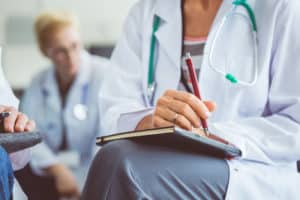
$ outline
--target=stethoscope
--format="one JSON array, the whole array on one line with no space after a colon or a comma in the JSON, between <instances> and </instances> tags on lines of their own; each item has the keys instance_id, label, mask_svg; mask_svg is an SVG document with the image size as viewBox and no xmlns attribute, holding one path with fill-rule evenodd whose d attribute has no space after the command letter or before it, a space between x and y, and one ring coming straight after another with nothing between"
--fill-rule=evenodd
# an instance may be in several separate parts
<instances>
[{"instance_id":1,"label":"stethoscope","mask_svg":"<svg viewBox=\"0 0 300 200\"><path fill-rule=\"evenodd\" d=\"M79 121L83 121L87 119L88 115L88 105L87 107L88 100L89 84L87 83L83 85L81 89L82 92L81 93L80 103L78 103L73 106L72 113L75 119L76 119ZM45 100L49 95L48 91L44 88L42 91L42 93Z\"/></svg>"},{"instance_id":2,"label":"stethoscope","mask_svg":"<svg viewBox=\"0 0 300 200\"><path fill-rule=\"evenodd\" d=\"M219 74L227 80L234 84L237 84L245 86L253 86L257 82L258 72L258 67L257 44L257 26L254 11L247 2L247 0L235 0L231 3L233 4L233 8L222 20L220 25L217 30L215 35L212 41L212 46L208 55L208 64L210 68L214 71ZM251 36L252 36L254 61L253 73L251 81L244 81L239 79L234 75L223 70L219 67L213 64L213 57L217 40L219 37L226 23L230 18L236 16L241 17L245 22L251 26L252 33ZM156 83L154 79L155 61L155 55L156 43L157 43L155 35L158 30L161 20L158 16L155 15L154 18L152 30L150 49L150 55L149 57L148 72L147 93L148 101L151 102L153 101L153 97L156 89ZM238 6L241 6L246 9L248 16L246 16L243 14L236 12Z\"/></svg>"}]
</instances>

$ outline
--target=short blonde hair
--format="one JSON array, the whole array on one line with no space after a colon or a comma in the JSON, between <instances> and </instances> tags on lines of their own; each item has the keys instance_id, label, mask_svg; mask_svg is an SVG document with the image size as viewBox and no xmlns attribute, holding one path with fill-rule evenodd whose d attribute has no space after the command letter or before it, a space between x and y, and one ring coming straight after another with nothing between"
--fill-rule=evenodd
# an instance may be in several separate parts
<instances>
[{"instance_id":1,"label":"short blonde hair","mask_svg":"<svg viewBox=\"0 0 300 200\"><path fill-rule=\"evenodd\" d=\"M48 11L40 14L36 19L34 27L35 31L35 33L39 47L44 54L45 54L45 48L50 37L54 34L62 29L70 26L76 28L79 32L79 22L77 18L72 14L67 12L59 11Z\"/></svg>"}]
</instances>

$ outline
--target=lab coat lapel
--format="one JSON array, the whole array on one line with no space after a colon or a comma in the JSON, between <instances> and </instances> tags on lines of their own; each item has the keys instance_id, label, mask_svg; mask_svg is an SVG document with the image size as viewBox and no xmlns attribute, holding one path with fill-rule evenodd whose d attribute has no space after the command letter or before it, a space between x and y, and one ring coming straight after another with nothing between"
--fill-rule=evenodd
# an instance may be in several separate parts
<instances>
[{"instance_id":1,"label":"lab coat lapel","mask_svg":"<svg viewBox=\"0 0 300 200\"><path fill-rule=\"evenodd\" d=\"M160 83L163 85L157 85L155 93L154 102L156 97L160 95L158 94L162 87L170 89L176 87L176 80L172 81L160 80L157 79L168 79L168 77L180 76L181 43L182 39L181 12L181 0L165 0L161 1L157 1L154 8L150 19L146 19L145 25L144 39L144 43L149 44L144 47L143 56L146 59L143 59L143 81L143 88L145 96L145 101L149 107L151 106L147 100L147 85L149 66L150 49L151 41L151 36L153 29L153 24L154 16L158 16L161 19L159 28L155 35L156 40L155 55L155 64L154 73L156 83ZM163 61L164 69L156 68L158 63ZM163 70L164 78L161 77L161 70ZM166 78L165 74L171 75Z\"/></svg>"},{"instance_id":2,"label":"lab coat lapel","mask_svg":"<svg viewBox=\"0 0 300 200\"><path fill-rule=\"evenodd\" d=\"M181 0L165 0L163 1L157 1L156 8L156 15L161 18L161 24L156 34L156 37L161 51L164 51L170 60L173 67L180 68L181 53L182 39L182 29Z\"/></svg>"},{"instance_id":3,"label":"lab coat lapel","mask_svg":"<svg viewBox=\"0 0 300 200\"><path fill-rule=\"evenodd\" d=\"M45 103L48 108L45 109L47 109L54 110L53 111L58 113L60 112L62 107L57 82L56 82L54 66L52 66L46 75L43 85L42 92Z\"/></svg>"}]
</instances>

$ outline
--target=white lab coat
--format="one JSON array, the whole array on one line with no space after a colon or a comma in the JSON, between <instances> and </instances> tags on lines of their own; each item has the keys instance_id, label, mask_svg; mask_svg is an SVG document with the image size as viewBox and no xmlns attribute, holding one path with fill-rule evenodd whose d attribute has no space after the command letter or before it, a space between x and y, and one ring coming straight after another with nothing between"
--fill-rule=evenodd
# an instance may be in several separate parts
<instances>
[{"instance_id":1,"label":"white lab coat","mask_svg":"<svg viewBox=\"0 0 300 200\"><path fill-rule=\"evenodd\" d=\"M0 95L1 93L0 101L0 105L7 106L11 106L17 108L18 108L19 101L18 100L13 93L3 73L1 57L1 46L0 49ZM30 157L29 150L27 149L14 153L12 153L9 155L12 163L12 166L14 170L19 170L21 169L27 164Z\"/></svg>"},{"instance_id":2,"label":"white lab coat","mask_svg":"<svg viewBox=\"0 0 300 200\"><path fill-rule=\"evenodd\" d=\"M273 199L299 199L300 177L296 167L296 161L300 159L300 87L297 86L300 73L300 58L299 54L300 44L299 34L300 28L300 0L248 0L255 13L258 29L258 57L259 75L257 83L252 87L247 88L232 84L227 81L209 67L207 55L211 46L212 39L223 16L230 11L232 7L231 0L224 0L215 19L206 44L199 82L203 98L215 101L218 106L209 121L209 127L211 132L226 139L242 150L242 157L228 161L230 168L230 176L226 199L234 200ZM123 34L114 51L111 61L114 65L115 73L112 80L107 80L103 87L102 99L103 123L110 132L124 131L134 129L138 122L144 116L152 112L153 108L147 104L146 97L148 65L153 19L154 15L160 16L162 22L156 34L157 42L155 79L157 83L157 87L154 98L154 102L168 89L177 89L180 78L180 70L182 31L180 0L141 0L133 7L125 23ZM250 73L241 66L235 73L239 75ZM243 35L242 31L233 36L237 39ZM219 46L228 47L225 40ZM246 12L241 7L238 12Z\"/></svg>"},{"instance_id":3,"label":"white lab coat","mask_svg":"<svg viewBox=\"0 0 300 200\"><path fill-rule=\"evenodd\" d=\"M102 79L103 79L108 61L106 59L89 55L86 51L81 54L81 65L77 76L67 95L65 109L62 108L61 101L55 76L54 67L52 66L39 74L34 78L29 88L27 89L21 102L21 108L28 116L36 121L37 127L42 134L44 141L32 149L32 156L31 165L36 173L43 175L42 169L50 166L60 161L57 156L62 140L62 131L65 126L69 151L77 152L80 159L80 165L76 167L76 161L70 161L77 172L79 168L85 169L96 150L95 139L101 132L98 97ZM82 98L86 98L85 103L88 109L88 114L87 119L81 121L77 119L73 113L74 106L83 103ZM79 177L83 176L83 172L78 172Z\"/></svg>"}]
</instances>

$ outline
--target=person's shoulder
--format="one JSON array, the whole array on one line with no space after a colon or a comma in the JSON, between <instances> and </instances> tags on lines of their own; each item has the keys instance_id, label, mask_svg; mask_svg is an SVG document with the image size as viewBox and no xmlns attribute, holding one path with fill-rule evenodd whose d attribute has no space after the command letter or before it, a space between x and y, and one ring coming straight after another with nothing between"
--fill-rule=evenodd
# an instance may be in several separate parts
<instances>
[{"instance_id":1,"label":"person's shoulder","mask_svg":"<svg viewBox=\"0 0 300 200\"><path fill-rule=\"evenodd\" d=\"M297 13L300 17L300 1L298 0L280 0L283 1L285 6L286 6L286 10L287 8L289 12Z\"/></svg>"},{"instance_id":2,"label":"person's shoulder","mask_svg":"<svg viewBox=\"0 0 300 200\"><path fill-rule=\"evenodd\" d=\"M129 16L137 16L137 14L139 18L142 19L148 16L152 12L155 7L155 6L159 0L138 0L131 8L129 14Z\"/></svg>"},{"instance_id":3,"label":"person's shoulder","mask_svg":"<svg viewBox=\"0 0 300 200\"><path fill-rule=\"evenodd\" d=\"M102 81L108 72L111 64L110 60L107 58L96 55L93 55L87 52L85 54L89 61L87 62L89 66L85 66L88 67L90 70L91 78L92 82L97 82L96 86L99 82L103 82Z\"/></svg>"},{"instance_id":4,"label":"person's shoulder","mask_svg":"<svg viewBox=\"0 0 300 200\"><path fill-rule=\"evenodd\" d=\"M291 20L297 23L300 19L300 1L298 0L270 0L264 1L258 0L252 0L257 3L253 4L254 8L255 13L256 11L257 17L256 15L259 24L259 21L268 22L268 25L273 26L273 25L284 24L290 21ZM265 23L264 26L266 25ZM265 26L268 27L270 26Z\"/></svg>"},{"instance_id":5,"label":"person's shoulder","mask_svg":"<svg viewBox=\"0 0 300 200\"><path fill-rule=\"evenodd\" d=\"M41 87L42 84L45 80L49 74L52 70L51 67L48 67L35 74L31 80L31 82L28 88L31 89L37 88Z\"/></svg>"},{"instance_id":6,"label":"person's shoulder","mask_svg":"<svg viewBox=\"0 0 300 200\"><path fill-rule=\"evenodd\" d=\"M91 66L93 72L98 72L104 70L109 66L110 60L108 58L96 55L93 55L89 54L89 58L90 62L89 62Z\"/></svg>"},{"instance_id":7,"label":"person's shoulder","mask_svg":"<svg viewBox=\"0 0 300 200\"><path fill-rule=\"evenodd\" d=\"M133 6L133 8L145 9L149 9L153 8L156 4L158 0L140 0L136 2Z\"/></svg>"},{"instance_id":8,"label":"person's shoulder","mask_svg":"<svg viewBox=\"0 0 300 200\"><path fill-rule=\"evenodd\" d=\"M51 70L51 67L44 69L33 76L30 83L24 90L24 94L22 95L21 102L21 106L20 106L23 111L30 112L33 110L40 108L37 106L41 99L42 95L42 90L44 83L44 82L46 79ZM35 104L32 104L31 102L34 98Z\"/></svg>"},{"instance_id":9,"label":"person's shoulder","mask_svg":"<svg viewBox=\"0 0 300 200\"><path fill-rule=\"evenodd\" d=\"M300 3L299 5L300 1L298 0L271 0L275 3L281 4L286 6L289 5L298 5L299 7Z\"/></svg>"},{"instance_id":10,"label":"person's shoulder","mask_svg":"<svg viewBox=\"0 0 300 200\"><path fill-rule=\"evenodd\" d=\"M300 5L300 1L298 0L270 0L266 1L258 1L265 4L267 4L268 7L274 9L274 10L278 10L278 12L284 11L286 9L290 10L288 11L293 11L293 10L299 13Z\"/></svg>"},{"instance_id":11,"label":"person's shoulder","mask_svg":"<svg viewBox=\"0 0 300 200\"><path fill-rule=\"evenodd\" d=\"M300 1L298 0L272 0L273 4L275 4L274 8L277 12L278 19L280 19L286 23L291 20L296 23L300 22Z\"/></svg>"}]
</instances>

